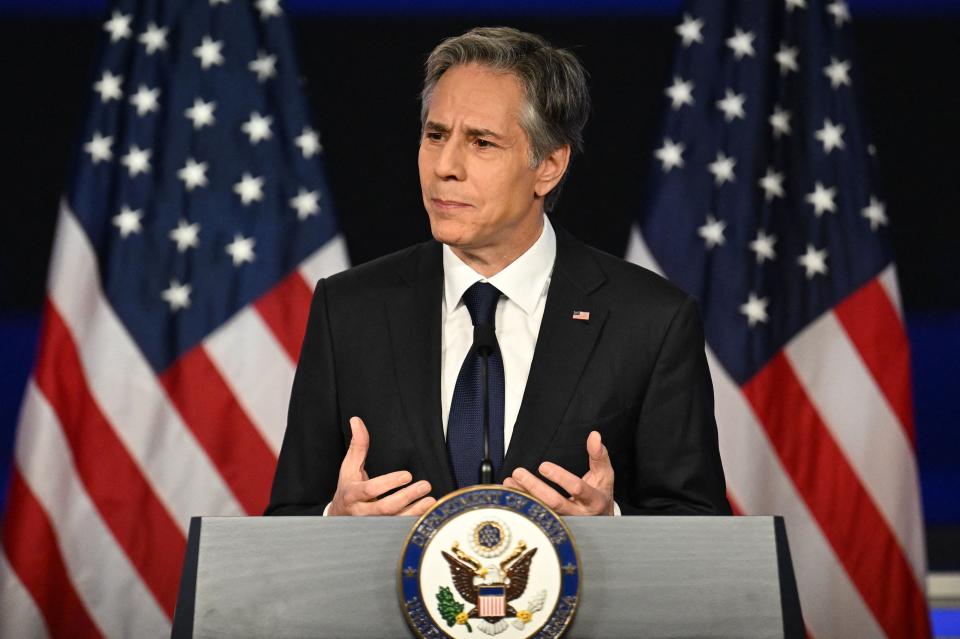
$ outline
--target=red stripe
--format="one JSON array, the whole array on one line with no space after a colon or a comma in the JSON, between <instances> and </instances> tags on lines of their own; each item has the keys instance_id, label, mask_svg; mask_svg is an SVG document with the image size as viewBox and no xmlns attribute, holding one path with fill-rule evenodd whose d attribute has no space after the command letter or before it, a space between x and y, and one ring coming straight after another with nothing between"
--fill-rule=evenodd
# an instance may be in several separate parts
<instances>
[{"instance_id":1,"label":"red stripe","mask_svg":"<svg viewBox=\"0 0 960 639\"><path fill-rule=\"evenodd\" d=\"M847 298L835 308L834 312L901 423L909 440L915 445L915 432L910 382L910 354L907 334L895 307L880 282L874 279Z\"/></svg>"},{"instance_id":2,"label":"red stripe","mask_svg":"<svg viewBox=\"0 0 960 639\"><path fill-rule=\"evenodd\" d=\"M159 378L180 414L248 514L261 514L267 505L276 459L264 439L247 415L202 346L198 345L180 358Z\"/></svg>"},{"instance_id":3,"label":"red stripe","mask_svg":"<svg viewBox=\"0 0 960 639\"><path fill-rule=\"evenodd\" d=\"M101 516L164 611L172 618L177 596L178 577L187 543L170 514L154 493L152 488L102 412L88 386L73 336L54 305L48 299L36 373L37 384L56 413L71 450L81 481Z\"/></svg>"},{"instance_id":4,"label":"red stripe","mask_svg":"<svg viewBox=\"0 0 960 639\"><path fill-rule=\"evenodd\" d=\"M2 540L6 555L13 569L38 606L52 637L102 637L100 632L74 588L59 548L53 526L47 514L15 466L12 473L5 522L2 533Z\"/></svg>"},{"instance_id":5,"label":"red stripe","mask_svg":"<svg viewBox=\"0 0 960 639\"><path fill-rule=\"evenodd\" d=\"M732 510L732 514L735 516L742 516L746 514L745 510L733 496L731 492L728 489L727 494L727 498Z\"/></svg>"},{"instance_id":6,"label":"red stripe","mask_svg":"<svg viewBox=\"0 0 960 639\"><path fill-rule=\"evenodd\" d=\"M167 615L172 618L177 593L179 572L185 549L185 538L171 516L154 493L152 488L100 409L88 386L73 338L54 305L48 299L36 377L37 384L57 415L72 452L79 476L99 513Z\"/></svg>"},{"instance_id":7,"label":"red stripe","mask_svg":"<svg viewBox=\"0 0 960 639\"><path fill-rule=\"evenodd\" d=\"M297 362L307 324L312 295L312 289L298 272L294 271L255 302L254 306L293 362Z\"/></svg>"},{"instance_id":8,"label":"red stripe","mask_svg":"<svg viewBox=\"0 0 960 639\"><path fill-rule=\"evenodd\" d=\"M884 631L891 637L929 637L930 631L925 599L911 568L889 527L834 440L804 390L784 355L780 353L742 389L768 435L785 467L848 574Z\"/></svg>"}]
</instances>

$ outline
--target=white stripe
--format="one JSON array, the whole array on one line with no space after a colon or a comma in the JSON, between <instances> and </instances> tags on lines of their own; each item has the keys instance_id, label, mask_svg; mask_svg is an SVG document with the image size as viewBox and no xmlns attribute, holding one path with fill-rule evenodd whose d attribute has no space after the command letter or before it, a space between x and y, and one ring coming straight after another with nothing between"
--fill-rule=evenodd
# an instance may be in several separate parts
<instances>
[{"instance_id":1,"label":"white stripe","mask_svg":"<svg viewBox=\"0 0 960 639\"><path fill-rule=\"evenodd\" d=\"M212 463L173 407L151 368L102 293L95 254L80 224L64 203L61 210L51 265L49 284L50 295L71 331L78 347L84 373L92 393L120 439L138 464L160 500L171 513L174 520L185 534L191 515L240 515L245 514Z\"/></svg>"},{"instance_id":2,"label":"white stripe","mask_svg":"<svg viewBox=\"0 0 960 639\"><path fill-rule=\"evenodd\" d=\"M740 390L708 347L706 352L714 385L720 451L729 491L748 515L778 514L784 517L805 622L816 639L859 637L884 637L882 630L840 562L782 465L766 434ZM663 273L634 225L628 248L628 260L659 273Z\"/></svg>"},{"instance_id":3,"label":"white stripe","mask_svg":"<svg viewBox=\"0 0 960 639\"><path fill-rule=\"evenodd\" d=\"M739 388L728 375L708 347L707 352L717 400L716 409L721 455L729 490L748 515L778 514L784 517L805 622L816 639L884 637L882 630L851 580L781 464L778 456Z\"/></svg>"},{"instance_id":4,"label":"white stripe","mask_svg":"<svg viewBox=\"0 0 960 639\"><path fill-rule=\"evenodd\" d=\"M646 268L658 274L663 275L663 273L644 240L637 225L632 225L625 258L628 261Z\"/></svg>"},{"instance_id":5,"label":"white stripe","mask_svg":"<svg viewBox=\"0 0 960 639\"><path fill-rule=\"evenodd\" d=\"M168 619L107 527L83 487L59 421L48 401L32 380L27 389L15 450L16 461L25 481L47 513L56 532L59 548L75 589L95 622L108 637L139 637L160 636L171 631Z\"/></svg>"},{"instance_id":6,"label":"white stripe","mask_svg":"<svg viewBox=\"0 0 960 639\"><path fill-rule=\"evenodd\" d=\"M269 328L252 306L248 306L204 340L204 347L214 365L224 378L229 388L248 416L263 436L275 455L279 453L286 424L287 409L295 371L294 365Z\"/></svg>"},{"instance_id":7,"label":"white stripe","mask_svg":"<svg viewBox=\"0 0 960 639\"><path fill-rule=\"evenodd\" d=\"M4 552L0 552L0 637L5 637L23 639L44 639L49 636L43 619L39 609L9 563Z\"/></svg>"},{"instance_id":8,"label":"white stripe","mask_svg":"<svg viewBox=\"0 0 960 639\"><path fill-rule=\"evenodd\" d=\"M897 313L903 322L902 311L902 304L895 265L891 264L882 271L878 279L891 301Z\"/></svg>"},{"instance_id":9,"label":"white stripe","mask_svg":"<svg viewBox=\"0 0 960 639\"><path fill-rule=\"evenodd\" d=\"M809 325L788 343L784 352L818 413L889 525L913 568L918 584L922 587L925 576L925 558L922 519L918 494L918 474L912 444L857 350L833 312L827 312Z\"/></svg>"},{"instance_id":10,"label":"white stripe","mask_svg":"<svg viewBox=\"0 0 960 639\"><path fill-rule=\"evenodd\" d=\"M340 233L336 235L300 264L298 269L301 275L307 282L311 291L313 291L314 286L319 279L333 275L349 267L349 258L345 241Z\"/></svg>"}]
</instances>

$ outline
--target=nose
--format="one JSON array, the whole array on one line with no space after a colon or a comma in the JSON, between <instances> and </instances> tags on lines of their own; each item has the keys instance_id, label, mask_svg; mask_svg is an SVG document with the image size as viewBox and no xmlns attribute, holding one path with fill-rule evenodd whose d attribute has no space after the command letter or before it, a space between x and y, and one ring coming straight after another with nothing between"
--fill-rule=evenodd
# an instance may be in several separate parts
<instances>
[{"instance_id":1,"label":"nose","mask_svg":"<svg viewBox=\"0 0 960 639\"><path fill-rule=\"evenodd\" d=\"M441 146L434 169L436 176L443 180L448 180L461 181L465 179L465 168L463 150L461 142L456 136L452 136Z\"/></svg>"}]
</instances>

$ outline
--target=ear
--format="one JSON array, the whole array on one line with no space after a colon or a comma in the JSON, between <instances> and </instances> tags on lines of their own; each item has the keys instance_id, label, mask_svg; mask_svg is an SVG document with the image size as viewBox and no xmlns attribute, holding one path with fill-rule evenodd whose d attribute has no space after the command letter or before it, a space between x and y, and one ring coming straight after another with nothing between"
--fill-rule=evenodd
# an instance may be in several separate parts
<instances>
[{"instance_id":1,"label":"ear","mask_svg":"<svg viewBox=\"0 0 960 639\"><path fill-rule=\"evenodd\" d=\"M534 187L534 191L537 197L543 197L549 193L561 180L568 166L571 154L571 150L569 145L563 145L553 150L540 164L536 169L537 176Z\"/></svg>"}]
</instances>

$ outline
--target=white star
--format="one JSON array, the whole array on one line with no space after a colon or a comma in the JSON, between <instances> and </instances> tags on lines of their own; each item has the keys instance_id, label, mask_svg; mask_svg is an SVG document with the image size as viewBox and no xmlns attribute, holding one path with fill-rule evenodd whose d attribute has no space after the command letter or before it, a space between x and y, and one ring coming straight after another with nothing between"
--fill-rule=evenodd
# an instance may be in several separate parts
<instances>
[{"instance_id":1,"label":"white star","mask_svg":"<svg viewBox=\"0 0 960 639\"><path fill-rule=\"evenodd\" d=\"M797 58L799 51L797 47L789 47L783 42L780 48L775 55L775 59L780 68L781 75L787 75L789 71L797 72L799 69Z\"/></svg>"},{"instance_id":2,"label":"white star","mask_svg":"<svg viewBox=\"0 0 960 639\"><path fill-rule=\"evenodd\" d=\"M694 103L692 92L694 85L693 81L683 81L679 76L675 76L673 84L665 90L665 94L671 99L671 106L673 110L678 110L684 105L693 105Z\"/></svg>"},{"instance_id":3,"label":"white star","mask_svg":"<svg viewBox=\"0 0 960 639\"><path fill-rule=\"evenodd\" d=\"M786 0L786 6L788 13L792 12L794 8L806 9L806 0Z\"/></svg>"},{"instance_id":4,"label":"white star","mask_svg":"<svg viewBox=\"0 0 960 639\"><path fill-rule=\"evenodd\" d=\"M107 103L114 99L119 100L122 96L121 86L123 79L122 75L115 76L109 71L104 71L101 79L94 84L94 90L100 94L101 101Z\"/></svg>"},{"instance_id":5,"label":"white star","mask_svg":"<svg viewBox=\"0 0 960 639\"><path fill-rule=\"evenodd\" d=\"M257 0L256 7L260 14L261 20L266 20L271 17L279 16L283 13L280 7L279 0Z\"/></svg>"},{"instance_id":6,"label":"white star","mask_svg":"<svg viewBox=\"0 0 960 639\"><path fill-rule=\"evenodd\" d=\"M241 180L234 185L234 192L239 195L243 204L247 205L255 201L259 201L263 199L263 189L264 179L261 177L253 177L248 173L244 173Z\"/></svg>"},{"instance_id":7,"label":"white star","mask_svg":"<svg viewBox=\"0 0 960 639\"><path fill-rule=\"evenodd\" d=\"M92 139L84 145L84 151L90 154L92 160L95 165L102 161L108 161L112 159L112 152L111 148L113 140L112 136L102 136L99 132L95 132Z\"/></svg>"},{"instance_id":8,"label":"white star","mask_svg":"<svg viewBox=\"0 0 960 639\"><path fill-rule=\"evenodd\" d=\"M738 27L735 30L735 35L726 40L726 44L733 52L736 60L740 60L745 56L755 57L755 51L752 43L756 36L751 32L745 32Z\"/></svg>"},{"instance_id":9,"label":"white star","mask_svg":"<svg viewBox=\"0 0 960 639\"><path fill-rule=\"evenodd\" d=\"M742 94L735 94L729 87L725 91L725 97L721 100L717 101L716 105L724 114L724 118L727 123L731 122L735 119L745 119L744 105L746 96Z\"/></svg>"},{"instance_id":10,"label":"white star","mask_svg":"<svg viewBox=\"0 0 960 639\"><path fill-rule=\"evenodd\" d=\"M806 279L811 279L817 274L821 274L825 275L828 271L826 264L827 254L827 249L817 251L812 245L808 244L805 254L798 258L797 262L806 269Z\"/></svg>"},{"instance_id":11,"label":"white star","mask_svg":"<svg viewBox=\"0 0 960 639\"><path fill-rule=\"evenodd\" d=\"M736 159L727 157L723 152L718 152L716 160L708 165L708 171L714 175L716 185L719 186L727 182L731 182L735 181L734 167L736 163Z\"/></svg>"},{"instance_id":12,"label":"white star","mask_svg":"<svg viewBox=\"0 0 960 639\"><path fill-rule=\"evenodd\" d=\"M150 170L150 158L152 153L150 149L141 149L136 145L132 145L127 154L121 158L121 164L127 167L129 173L131 178L141 173L148 173Z\"/></svg>"},{"instance_id":13,"label":"white star","mask_svg":"<svg viewBox=\"0 0 960 639\"><path fill-rule=\"evenodd\" d=\"M836 213L836 206L834 200L836 193L836 187L825 188L820 181L815 183L815 190L805 196L805 201L814 206L816 216L821 217L825 211Z\"/></svg>"},{"instance_id":14,"label":"white star","mask_svg":"<svg viewBox=\"0 0 960 639\"><path fill-rule=\"evenodd\" d=\"M776 256L774 245L777 239L775 235L766 235L763 230L759 230L756 239L750 242L749 247L756 255L757 263L762 264L764 260L774 260Z\"/></svg>"},{"instance_id":15,"label":"white star","mask_svg":"<svg viewBox=\"0 0 960 639\"><path fill-rule=\"evenodd\" d=\"M104 30L110 34L110 40L114 43L122 39L130 37L132 33L130 26L132 16L127 14L123 14L119 11L114 11L110 19L105 22L104 26Z\"/></svg>"},{"instance_id":16,"label":"white star","mask_svg":"<svg viewBox=\"0 0 960 639\"><path fill-rule=\"evenodd\" d=\"M815 132L815 138L819 140L823 144L824 152L828 154L835 148L844 149L844 143L842 138L845 128L843 125L834 125L830 119L825 119L823 128Z\"/></svg>"},{"instance_id":17,"label":"white star","mask_svg":"<svg viewBox=\"0 0 960 639\"><path fill-rule=\"evenodd\" d=\"M169 288L165 289L161 294L163 300L169 304L171 312L175 312L179 310L190 306L190 295L192 291L190 284L183 284L175 279L171 279Z\"/></svg>"},{"instance_id":18,"label":"white star","mask_svg":"<svg viewBox=\"0 0 960 639\"><path fill-rule=\"evenodd\" d=\"M222 54L223 41L213 41L209 36L204 36L200 45L193 49L193 55L199 59L203 69L207 69L212 66L224 64L224 58Z\"/></svg>"},{"instance_id":19,"label":"white star","mask_svg":"<svg viewBox=\"0 0 960 639\"><path fill-rule=\"evenodd\" d=\"M682 168L684 164L682 154L685 148L682 143L675 143L669 138L665 138L663 146L655 151L655 157L661 161L664 172L668 172L675 167Z\"/></svg>"},{"instance_id":20,"label":"white star","mask_svg":"<svg viewBox=\"0 0 960 639\"><path fill-rule=\"evenodd\" d=\"M766 309L769 303L769 298L759 298L752 292L750 291L748 301L739 307L740 312L745 315L748 321L748 326L752 328L758 323L765 323L769 320Z\"/></svg>"},{"instance_id":21,"label":"white star","mask_svg":"<svg viewBox=\"0 0 960 639\"><path fill-rule=\"evenodd\" d=\"M789 111L783 110L778 106L774 106L774 112L768 120L773 129L774 138L778 138L782 135L790 135L792 132L790 122L791 113Z\"/></svg>"},{"instance_id":22,"label":"white star","mask_svg":"<svg viewBox=\"0 0 960 639\"><path fill-rule=\"evenodd\" d=\"M702 43L703 41L702 30L704 26L703 20L699 19L694 19L688 14L684 14L683 22L675 28L675 32L681 37L683 46L688 48L693 42Z\"/></svg>"},{"instance_id":23,"label":"white star","mask_svg":"<svg viewBox=\"0 0 960 639\"><path fill-rule=\"evenodd\" d=\"M239 266L246 262L253 262L256 256L253 250L255 243L255 238L244 238L241 234L236 234L233 241L226 246L226 251L232 258L234 266Z\"/></svg>"},{"instance_id":24,"label":"white star","mask_svg":"<svg viewBox=\"0 0 960 639\"><path fill-rule=\"evenodd\" d=\"M262 140L269 139L273 136L270 128L272 121L272 116L261 116L257 111L250 114L250 119L242 124L241 128L249 137L251 143L256 144Z\"/></svg>"},{"instance_id":25,"label":"white star","mask_svg":"<svg viewBox=\"0 0 960 639\"><path fill-rule=\"evenodd\" d=\"M885 211L885 204L871 195L869 206L862 209L862 216L870 221L871 230L876 231L881 226L885 226L889 223Z\"/></svg>"},{"instance_id":26,"label":"white star","mask_svg":"<svg viewBox=\"0 0 960 639\"><path fill-rule=\"evenodd\" d=\"M318 202L320 195L319 191L308 191L304 188L300 188L297 195L289 201L289 205L297 211L297 216L299 220L304 220L312 215L316 215L320 209Z\"/></svg>"},{"instance_id":27,"label":"white star","mask_svg":"<svg viewBox=\"0 0 960 639\"><path fill-rule=\"evenodd\" d=\"M841 61L834 57L831 57L831 64L825 67L823 71L825 76L829 78L833 89L837 89L842 85L851 85L849 74L852 65L847 61Z\"/></svg>"},{"instance_id":28,"label":"white star","mask_svg":"<svg viewBox=\"0 0 960 639\"><path fill-rule=\"evenodd\" d=\"M776 197L783 198L785 194L783 187L784 173L776 172L771 166L767 171L764 177L759 180L759 184L765 193L765 200L769 202Z\"/></svg>"},{"instance_id":29,"label":"white star","mask_svg":"<svg viewBox=\"0 0 960 639\"><path fill-rule=\"evenodd\" d=\"M198 236L200 228L199 223L189 223L184 219L179 219L177 227L169 232L169 238L176 243L178 252L184 252L189 248L196 248L198 245Z\"/></svg>"},{"instance_id":30,"label":"white star","mask_svg":"<svg viewBox=\"0 0 960 639\"><path fill-rule=\"evenodd\" d=\"M158 101L160 92L158 88L151 89L142 83L135 94L131 96L130 101L136 108L138 116L143 116L158 109Z\"/></svg>"},{"instance_id":31,"label":"white star","mask_svg":"<svg viewBox=\"0 0 960 639\"><path fill-rule=\"evenodd\" d=\"M266 52L260 51L257 58L249 63L248 69L256 74L258 81L262 82L276 76L276 67L277 59L275 55L268 55Z\"/></svg>"},{"instance_id":32,"label":"white star","mask_svg":"<svg viewBox=\"0 0 960 639\"><path fill-rule=\"evenodd\" d=\"M323 150L319 141L319 137L315 131L309 127L305 127L299 136L295 138L295 144L300 148L302 153L305 158L309 158Z\"/></svg>"},{"instance_id":33,"label":"white star","mask_svg":"<svg viewBox=\"0 0 960 639\"><path fill-rule=\"evenodd\" d=\"M214 114L216 103L212 101L206 102L199 98L196 98L192 106L184 111L186 117L192 121L194 129L199 129L206 125L213 125L215 121Z\"/></svg>"},{"instance_id":34,"label":"white star","mask_svg":"<svg viewBox=\"0 0 960 639\"><path fill-rule=\"evenodd\" d=\"M833 2L827 6L827 12L833 16L837 27L840 27L851 19L848 5L844 1L837 1Z\"/></svg>"},{"instance_id":35,"label":"white star","mask_svg":"<svg viewBox=\"0 0 960 639\"><path fill-rule=\"evenodd\" d=\"M143 215L141 209L134 210L125 205L121 207L121 212L112 218L112 223L118 228L122 238L126 238L130 235L136 233L140 233L142 229L141 223L141 219Z\"/></svg>"},{"instance_id":36,"label":"white star","mask_svg":"<svg viewBox=\"0 0 960 639\"><path fill-rule=\"evenodd\" d=\"M698 235L704 239L706 247L708 250L725 243L724 230L726 226L725 221L717 220L712 215L708 215L706 224L698 228Z\"/></svg>"},{"instance_id":37,"label":"white star","mask_svg":"<svg viewBox=\"0 0 960 639\"><path fill-rule=\"evenodd\" d=\"M151 55L160 50L165 50L167 47L166 37L168 32L168 28L161 28L153 22L149 22L146 30L138 37L139 42L144 45L148 55Z\"/></svg>"},{"instance_id":38,"label":"white star","mask_svg":"<svg viewBox=\"0 0 960 639\"><path fill-rule=\"evenodd\" d=\"M203 187L208 184L208 180L206 176L206 172L209 165L205 162L198 163L192 158L188 158L184 167L179 170L177 174L179 178L184 182L187 191L191 191L198 186Z\"/></svg>"}]
</instances>

